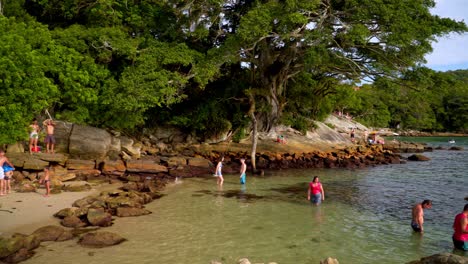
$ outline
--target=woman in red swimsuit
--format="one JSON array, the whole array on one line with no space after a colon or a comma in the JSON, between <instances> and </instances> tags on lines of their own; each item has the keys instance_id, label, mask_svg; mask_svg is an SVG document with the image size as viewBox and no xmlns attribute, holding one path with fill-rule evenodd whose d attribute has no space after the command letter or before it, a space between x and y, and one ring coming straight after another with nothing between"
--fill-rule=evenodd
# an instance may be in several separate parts
<instances>
[{"instance_id":1,"label":"woman in red swimsuit","mask_svg":"<svg viewBox=\"0 0 468 264\"><path fill-rule=\"evenodd\" d=\"M313 203L313 204L318 205L325 199L325 196L323 188L319 180L318 176L313 177L313 181L309 183L309 186L307 196L308 194L307 199Z\"/></svg>"},{"instance_id":2,"label":"woman in red swimsuit","mask_svg":"<svg viewBox=\"0 0 468 264\"><path fill-rule=\"evenodd\" d=\"M465 251L468 251L468 204L466 204L462 213L456 215L453 226L454 232L452 239L453 238L454 247Z\"/></svg>"}]
</instances>

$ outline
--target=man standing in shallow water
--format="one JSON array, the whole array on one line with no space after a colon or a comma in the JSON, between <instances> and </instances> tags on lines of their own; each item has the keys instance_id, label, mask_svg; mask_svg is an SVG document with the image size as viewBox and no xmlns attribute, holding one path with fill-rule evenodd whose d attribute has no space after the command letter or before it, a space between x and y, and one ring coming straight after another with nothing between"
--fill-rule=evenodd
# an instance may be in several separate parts
<instances>
[{"instance_id":1,"label":"man standing in shallow water","mask_svg":"<svg viewBox=\"0 0 468 264\"><path fill-rule=\"evenodd\" d=\"M411 226L415 232L423 233L424 214L423 210L432 208L432 201L430 200L425 200L421 203L415 205L412 209L412 217Z\"/></svg>"}]
</instances>

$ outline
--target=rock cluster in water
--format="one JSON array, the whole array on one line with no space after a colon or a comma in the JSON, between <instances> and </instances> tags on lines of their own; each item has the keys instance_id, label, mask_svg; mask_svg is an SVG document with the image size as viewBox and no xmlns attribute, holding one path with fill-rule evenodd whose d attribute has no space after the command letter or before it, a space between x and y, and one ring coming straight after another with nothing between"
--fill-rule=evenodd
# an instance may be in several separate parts
<instances>
[{"instance_id":1,"label":"rock cluster in water","mask_svg":"<svg viewBox=\"0 0 468 264\"><path fill-rule=\"evenodd\" d=\"M422 258L419 260L409 262L406 264L467 264L468 262L468 257L460 256L454 254L448 253L440 253L434 255Z\"/></svg>"}]
</instances>

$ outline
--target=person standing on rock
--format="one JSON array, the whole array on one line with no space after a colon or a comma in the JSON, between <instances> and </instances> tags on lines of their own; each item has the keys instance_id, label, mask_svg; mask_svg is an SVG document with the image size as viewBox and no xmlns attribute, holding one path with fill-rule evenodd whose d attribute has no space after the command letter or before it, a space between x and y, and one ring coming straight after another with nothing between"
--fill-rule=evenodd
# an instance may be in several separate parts
<instances>
[{"instance_id":1,"label":"person standing on rock","mask_svg":"<svg viewBox=\"0 0 468 264\"><path fill-rule=\"evenodd\" d=\"M46 194L42 195L45 197L49 197L50 195L50 171L49 167L45 167L44 170L44 174L41 180L40 179L40 184L44 184L46 188Z\"/></svg>"},{"instance_id":2,"label":"person standing on rock","mask_svg":"<svg viewBox=\"0 0 468 264\"><path fill-rule=\"evenodd\" d=\"M218 177L217 178L217 183L218 185L222 185L224 181L224 179L222 175L222 166L223 166L222 162L224 161L224 157L221 157L221 159L218 163L216 167L214 176Z\"/></svg>"},{"instance_id":3,"label":"person standing on rock","mask_svg":"<svg viewBox=\"0 0 468 264\"><path fill-rule=\"evenodd\" d=\"M320 205L321 201L324 201L325 197L324 190L322 185L319 181L319 177L317 176L316 175L313 179L313 181L309 183L309 185L307 195L307 199L317 206Z\"/></svg>"},{"instance_id":4,"label":"person standing on rock","mask_svg":"<svg viewBox=\"0 0 468 264\"><path fill-rule=\"evenodd\" d=\"M7 194L7 190L5 180L5 173L3 167L4 164L7 164L14 169L14 166L8 159L5 155L5 152L2 150L0 150L0 196L6 195Z\"/></svg>"},{"instance_id":5,"label":"person standing on rock","mask_svg":"<svg viewBox=\"0 0 468 264\"><path fill-rule=\"evenodd\" d=\"M453 226L454 231L453 238L452 236L454 247L461 250L468 251L468 204L465 204L463 211L463 212L456 215Z\"/></svg>"},{"instance_id":6,"label":"person standing on rock","mask_svg":"<svg viewBox=\"0 0 468 264\"><path fill-rule=\"evenodd\" d=\"M29 153L32 154L32 152L37 152L38 150L38 142L40 127L36 119L33 119L33 123L29 126L31 130L29 137Z\"/></svg>"},{"instance_id":7,"label":"person standing on rock","mask_svg":"<svg viewBox=\"0 0 468 264\"><path fill-rule=\"evenodd\" d=\"M425 230L423 228L424 218L424 214L423 210L432 208L432 201L430 200L424 200L422 203L414 205L412 209L412 217L411 226L415 232L417 232L421 233Z\"/></svg>"},{"instance_id":8,"label":"person standing on rock","mask_svg":"<svg viewBox=\"0 0 468 264\"><path fill-rule=\"evenodd\" d=\"M45 125L47 135L46 136L45 141L46 145L46 149L47 153L54 153L54 147L56 142L54 134L55 124L52 120L53 119L46 119L43 123L44 127Z\"/></svg>"},{"instance_id":9,"label":"person standing on rock","mask_svg":"<svg viewBox=\"0 0 468 264\"><path fill-rule=\"evenodd\" d=\"M355 140L355 130L353 127L350 133L351 142L353 142L354 144Z\"/></svg>"},{"instance_id":10,"label":"person standing on rock","mask_svg":"<svg viewBox=\"0 0 468 264\"><path fill-rule=\"evenodd\" d=\"M241 160L240 158L241 163L240 174L240 182L241 184L245 184L246 182L246 167L245 160L243 157Z\"/></svg>"}]
</instances>

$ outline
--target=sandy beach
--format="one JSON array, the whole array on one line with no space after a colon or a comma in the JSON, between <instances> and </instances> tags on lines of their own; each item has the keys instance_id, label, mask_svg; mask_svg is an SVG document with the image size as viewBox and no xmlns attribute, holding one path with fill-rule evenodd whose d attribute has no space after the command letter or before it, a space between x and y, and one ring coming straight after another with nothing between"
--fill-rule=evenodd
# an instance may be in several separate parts
<instances>
[{"instance_id":1,"label":"sandy beach","mask_svg":"<svg viewBox=\"0 0 468 264\"><path fill-rule=\"evenodd\" d=\"M71 207L74 201L87 196L97 194L104 190L113 190L118 188L121 184L101 184L93 186L90 191L76 192L63 192L59 194L53 194L48 197L44 197L45 189L38 189L37 192L27 193L21 193L13 192L4 196L0 196L0 235L5 237L17 232L25 234L31 233L40 227L47 225L54 224L59 225L59 219L53 217L53 214L64 208Z\"/></svg>"}]
</instances>

